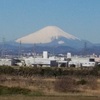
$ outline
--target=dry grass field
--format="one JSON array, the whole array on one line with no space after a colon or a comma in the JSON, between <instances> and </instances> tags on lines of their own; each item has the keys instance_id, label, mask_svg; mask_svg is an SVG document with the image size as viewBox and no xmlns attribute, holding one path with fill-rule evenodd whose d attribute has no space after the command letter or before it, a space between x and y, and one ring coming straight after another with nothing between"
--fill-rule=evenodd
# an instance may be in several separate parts
<instances>
[{"instance_id":1,"label":"dry grass field","mask_svg":"<svg viewBox=\"0 0 100 100\"><path fill-rule=\"evenodd\" d=\"M55 70L47 69L45 74L45 70L41 70L40 74L33 74L35 73L39 71L40 71L40 69L36 69L31 71L31 69L20 69L19 73L17 74L18 69L17 71L16 69L16 75L15 73L13 74L14 69L10 68L4 68L2 67L0 71L1 72L0 77L0 100L100 100L100 77L98 76L92 75L88 75L89 71L87 70L83 72L83 74L80 75L81 72L82 73L82 70L79 70L80 73L75 69L76 70L66 70L67 73L71 72L70 73L69 75L61 75L61 71L62 70L58 70L60 74L60 75L56 76L51 73L52 70L52 72ZM75 77L74 74L74 73L78 73ZM65 71L64 69L63 72ZM73 75L70 74L72 74L73 72Z\"/></svg>"},{"instance_id":2,"label":"dry grass field","mask_svg":"<svg viewBox=\"0 0 100 100\"><path fill-rule=\"evenodd\" d=\"M63 97L59 96L53 97L55 96L45 96L39 97L29 96L17 95L14 95L10 96L0 96L0 100L100 100L100 97L96 97L92 96L93 97L89 96L65 96Z\"/></svg>"},{"instance_id":3,"label":"dry grass field","mask_svg":"<svg viewBox=\"0 0 100 100\"><path fill-rule=\"evenodd\" d=\"M66 78L62 79L64 80L56 81L60 78L50 77L38 77L40 76L35 77L37 76L33 77L35 76L30 77L16 76L4 75L0 75L0 84L1 86L14 87L19 87L31 90L32 92L36 92L36 95L45 96L43 95L48 96L48 95L51 96L60 96L75 95L93 96L99 96L100 94L100 79L98 78L93 77L85 78L86 81L88 81L88 83L84 83L86 82L82 79L81 79L82 80L77 82L78 84L73 85L71 79L79 80L79 78L74 77L72 78L67 79L69 78L64 79ZM68 89L71 90L73 87L75 91L67 91ZM64 81L67 80L69 81Z\"/></svg>"}]
</instances>

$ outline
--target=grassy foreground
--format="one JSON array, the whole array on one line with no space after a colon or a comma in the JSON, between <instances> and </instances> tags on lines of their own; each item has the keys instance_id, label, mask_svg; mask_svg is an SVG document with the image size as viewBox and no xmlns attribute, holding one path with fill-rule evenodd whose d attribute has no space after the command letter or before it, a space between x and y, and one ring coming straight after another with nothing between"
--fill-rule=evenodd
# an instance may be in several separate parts
<instances>
[{"instance_id":1,"label":"grassy foreground","mask_svg":"<svg viewBox=\"0 0 100 100\"><path fill-rule=\"evenodd\" d=\"M11 67L0 67L0 100L100 100L100 70L96 69L97 70L87 69L72 69L60 68L62 69L56 68L23 68L15 69Z\"/></svg>"},{"instance_id":2,"label":"grassy foreground","mask_svg":"<svg viewBox=\"0 0 100 100\"><path fill-rule=\"evenodd\" d=\"M12 95L10 96L0 96L0 100L100 100L100 97L90 96L67 96L61 97L63 96L41 96L37 97L31 96L17 95Z\"/></svg>"}]
</instances>

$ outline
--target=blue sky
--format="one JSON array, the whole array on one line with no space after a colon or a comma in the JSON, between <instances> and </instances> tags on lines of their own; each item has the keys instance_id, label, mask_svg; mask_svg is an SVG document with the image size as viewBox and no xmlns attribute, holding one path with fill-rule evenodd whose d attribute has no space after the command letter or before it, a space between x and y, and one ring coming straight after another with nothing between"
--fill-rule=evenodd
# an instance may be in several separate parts
<instances>
[{"instance_id":1,"label":"blue sky","mask_svg":"<svg viewBox=\"0 0 100 100\"><path fill-rule=\"evenodd\" d=\"M26 35L34 32L44 27L49 26L51 25L60 27L60 28L69 33L79 38L88 40L94 43L100 43L100 0L0 0L0 42L4 36L6 39L6 41L13 40Z\"/></svg>"}]
</instances>

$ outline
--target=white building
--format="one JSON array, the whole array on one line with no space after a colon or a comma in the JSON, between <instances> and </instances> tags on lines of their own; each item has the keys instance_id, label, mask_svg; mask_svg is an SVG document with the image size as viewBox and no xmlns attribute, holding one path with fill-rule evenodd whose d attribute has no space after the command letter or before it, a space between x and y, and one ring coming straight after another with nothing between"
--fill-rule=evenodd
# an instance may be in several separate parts
<instances>
[{"instance_id":1,"label":"white building","mask_svg":"<svg viewBox=\"0 0 100 100\"><path fill-rule=\"evenodd\" d=\"M0 58L0 66L4 65L9 66L13 65L12 64L12 59L4 58Z\"/></svg>"},{"instance_id":2,"label":"white building","mask_svg":"<svg viewBox=\"0 0 100 100\"><path fill-rule=\"evenodd\" d=\"M71 61L69 62L69 66L74 65L76 67L94 67L96 62L95 63L95 58L83 57L72 57Z\"/></svg>"},{"instance_id":3,"label":"white building","mask_svg":"<svg viewBox=\"0 0 100 100\"><path fill-rule=\"evenodd\" d=\"M96 63L96 61L100 61L100 58L98 59L94 57L88 57L76 56L72 56L71 53L67 53L66 55L62 56L53 56L49 57L49 55L47 51L43 51L43 55L39 56L33 56L27 57L23 57L20 62L17 63L17 65L22 66L40 66L45 67L43 66L48 67L94 67Z\"/></svg>"},{"instance_id":4,"label":"white building","mask_svg":"<svg viewBox=\"0 0 100 100\"><path fill-rule=\"evenodd\" d=\"M43 53L43 57L31 57L33 56L26 58L28 57L23 57L23 59L25 63L26 66L36 66L49 67L56 67L57 65L57 63L55 59L54 58L50 58L49 60L48 53L49 52L45 51Z\"/></svg>"}]
</instances>

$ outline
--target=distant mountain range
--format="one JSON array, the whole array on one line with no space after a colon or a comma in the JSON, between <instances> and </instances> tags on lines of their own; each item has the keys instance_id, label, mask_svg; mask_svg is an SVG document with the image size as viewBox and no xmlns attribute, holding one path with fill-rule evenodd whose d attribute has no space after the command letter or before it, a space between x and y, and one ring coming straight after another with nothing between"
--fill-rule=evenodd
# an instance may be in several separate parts
<instances>
[{"instance_id":1,"label":"distant mountain range","mask_svg":"<svg viewBox=\"0 0 100 100\"><path fill-rule=\"evenodd\" d=\"M4 47L1 43L0 45L1 49L0 51L2 51L3 48L6 48L6 51L11 54L18 54L19 50L22 50L24 52L32 52L34 51L38 53L42 53L42 51L47 50L48 52L57 54L58 53L65 53L70 52L74 54L91 54L93 53L100 54L100 44L94 44L86 40L82 40L79 38L63 31L63 30L55 26L48 26L34 33L32 33L26 36L20 38L14 41L6 42Z\"/></svg>"}]
</instances>

